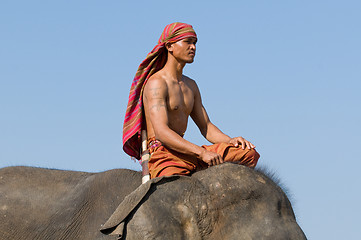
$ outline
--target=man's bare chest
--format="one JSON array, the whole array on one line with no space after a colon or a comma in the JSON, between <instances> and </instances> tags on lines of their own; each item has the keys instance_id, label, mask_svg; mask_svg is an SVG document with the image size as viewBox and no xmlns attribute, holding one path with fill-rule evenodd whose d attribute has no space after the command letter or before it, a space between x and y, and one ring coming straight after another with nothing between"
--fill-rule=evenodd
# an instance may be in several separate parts
<instances>
[{"instance_id":1,"label":"man's bare chest","mask_svg":"<svg viewBox=\"0 0 361 240\"><path fill-rule=\"evenodd\" d=\"M194 94L191 88L186 84L182 82L178 84L170 84L170 86L168 86L168 110L175 113L177 112L181 112L186 114L189 115L192 111L194 103Z\"/></svg>"}]
</instances>

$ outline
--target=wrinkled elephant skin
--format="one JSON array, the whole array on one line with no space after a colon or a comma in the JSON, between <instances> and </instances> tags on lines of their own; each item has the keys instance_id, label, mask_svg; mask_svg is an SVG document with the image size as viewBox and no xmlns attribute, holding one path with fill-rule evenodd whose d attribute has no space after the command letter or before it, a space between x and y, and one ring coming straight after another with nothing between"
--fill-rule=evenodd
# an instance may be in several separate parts
<instances>
[{"instance_id":1,"label":"wrinkled elephant skin","mask_svg":"<svg viewBox=\"0 0 361 240\"><path fill-rule=\"evenodd\" d=\"M190 177L178 177L165 180L153 186L137 207L129 214L124 230L125 239L136 240L143 239L182 240L192 239L196 240L243 239L269 240L282 239L307 239L296 221L290 202L280 187L262 173L237 164L222 164L194 174ZM127 195L134 191L141 184L141 173L129 170L117 169L99 173L89 173L25 167L10 167L0 169L0 240L25 239L64 239L95 240L117 239L116 236L102 234L99 230Z\"/></svg>"}]
</instances>

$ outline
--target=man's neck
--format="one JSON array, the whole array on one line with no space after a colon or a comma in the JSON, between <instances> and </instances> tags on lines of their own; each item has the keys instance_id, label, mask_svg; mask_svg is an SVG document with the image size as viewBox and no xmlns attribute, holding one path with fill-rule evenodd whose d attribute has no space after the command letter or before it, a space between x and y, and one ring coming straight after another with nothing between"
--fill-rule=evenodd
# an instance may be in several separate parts
<instances>
[{"instance_id":1,"label":"man's neck","mask_svg":"<svg viewBox=\"0 0 361 240\"><path fill-rule=\"evenodd\" d=\"M163 69L169 74L179 81L181 81L183 73L183 69L185 65L185 63L181 63L177 61L177 60L172 57L169 57Z\"/></svg>"}]
</instances>

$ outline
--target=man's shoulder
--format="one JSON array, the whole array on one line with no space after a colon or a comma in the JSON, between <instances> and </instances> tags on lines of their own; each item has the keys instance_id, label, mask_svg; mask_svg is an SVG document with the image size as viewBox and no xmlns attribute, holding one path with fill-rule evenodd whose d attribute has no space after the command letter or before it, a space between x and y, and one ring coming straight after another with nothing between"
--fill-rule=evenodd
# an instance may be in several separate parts
<instances>
[{"instance_id":1,"label":"man's shoulder","mask_svg":"<svg viewBox=\"0 0 361 240\"><path fill-rule=\"evenodd\" d=\"M158 74L158 72L154 74L147 80L147 85L154 85L154 84L156 85L160 84L161 85L166 84L166 80L164 76L162 74Z\"/></svg>"},{"instance_id":2,"label":"man's shoulder","mask_svg":"<svg viewBox=\"0 0 361 240\"><path fill-rule=\"evenodd\" d=\"M185 82L186 81L193 82L196 83L194 82L196 81L191 78L185 75L182 75L182 76Z\"/></svg>"},{"instance_id":3,"label":"man's shoulder","mask_svg":"<svg viewBox=\"0 0 361 240\"><path fill-rule=\"evenodd\" d=\"M156 89L157 89L163 92L163 91L167 91L168 86L163 76L159 74L155 73L148 79L146 84L144 88L144 94L148 95L147 94L148 92L152 92Z\"/></svg>"},{"instance_id":4,"label":"man's shoulder","mask_svg":"<svg viewBox=\"0 0 361 240\"><path fill-rule=\"evenodd\" d=\"M198 88L197 85L196 81L191 78L187 76L183 75L182 78L183 76L183 81L189 85L190 87L194 88Z\"/></svg>"}]
</instances>

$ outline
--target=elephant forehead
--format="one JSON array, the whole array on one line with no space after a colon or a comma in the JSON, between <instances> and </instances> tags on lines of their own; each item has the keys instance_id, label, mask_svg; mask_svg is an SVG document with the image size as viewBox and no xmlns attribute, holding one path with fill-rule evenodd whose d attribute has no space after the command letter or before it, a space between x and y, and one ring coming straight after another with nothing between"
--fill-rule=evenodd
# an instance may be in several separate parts
<instances>
[{"instance_id":1,"label":"elephant forehead","mask_svg":"<svg viewBox=\"0 0 361 240\"><path fill-rule=\"evenodd\" d=\"M240 239L240 235L246 238L241 239L265 239L289 239L290 234L296 233L302 236L302 232L296 222L290 202L279 186L262 174L246 167L233 164L223 164L206 170L208 172L198 172L192 176L200 180L205 190L202 191L208 195L206 199L207 205L208 216L212 216L217 222L209 235L209 239ZM305 239L296 237L291 239Z\"/></svg>"},{"instance_id":2,"label":"elephant forehead","mask_svg":"<svg viewBox=\"0 0 361 240\"><path fill-rule=\"evenodd\" d=\"M255 198L260 199L265 192L271 192L270 187L274 196L278 195L282 192L278 191L278 186L269 179L257 172L246 167L234 164L223 164L208 169L205 171L196 172L192 177L196 178L210 194L216 199L220 199L236 197L238 199L245 200ZM273 192L275 188L277 191Z\"/></svg>"}]
</instances>

